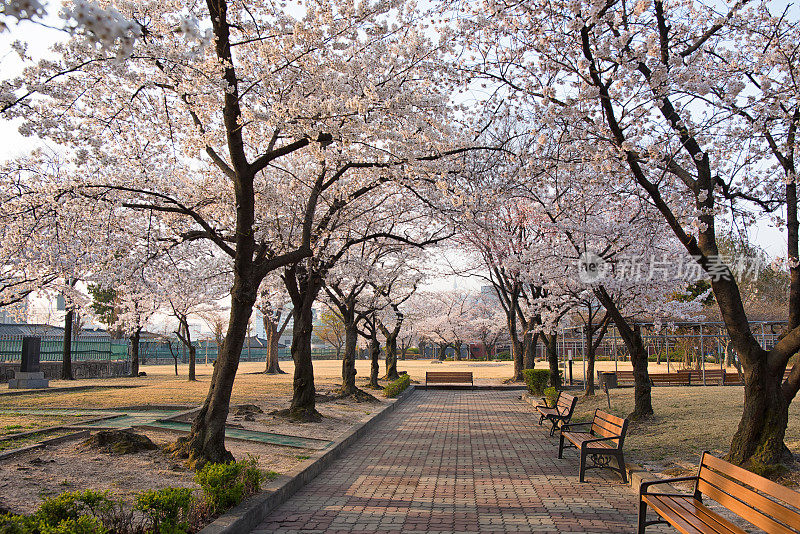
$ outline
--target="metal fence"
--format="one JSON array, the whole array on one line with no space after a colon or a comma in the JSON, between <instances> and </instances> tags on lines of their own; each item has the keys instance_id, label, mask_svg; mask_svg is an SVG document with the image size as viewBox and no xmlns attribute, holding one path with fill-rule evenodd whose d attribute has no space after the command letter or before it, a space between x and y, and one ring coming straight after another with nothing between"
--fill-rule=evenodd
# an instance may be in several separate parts
<instances>
[{"instance_id":1,"label":"metal fence","mask_svg":"<svg viewBox=\"0 0 800 534\"><path fill-rule=\"evenodd\" d=\"M188 363L188 350L180 343L174 341L171 345L163 341L141 341L139 347L139 356L140 364L166 364L173 363L176 356L179 363ZM214 362L218 355L218 346L212 341L198 341L193 343L196 349L196 361L201 362ZM239 362L266 362L267 354L267 348L262 346L243 346ZM312 359L336 359L337 355L335 349L312 348ZM279 347L278 352L279 360L291 360L290 347Z\"/></svg>"},{"instance_id":2,"label":"metal fence","mask_svg":"<svg viewBox=\"0 0 800 534\"><path fill-rule=\"evenodd\" d=\"M109 337L80 337L72 341L71 350L72 361L112 361L128 359L128 346L124 340L113 340ZM23 335L0 335L0 363L17 362L21 360L22 343ZM40 350L40 361L61 361L63 352L63 336L40 336L41 341Z\"/></svg>"}]
</instances>

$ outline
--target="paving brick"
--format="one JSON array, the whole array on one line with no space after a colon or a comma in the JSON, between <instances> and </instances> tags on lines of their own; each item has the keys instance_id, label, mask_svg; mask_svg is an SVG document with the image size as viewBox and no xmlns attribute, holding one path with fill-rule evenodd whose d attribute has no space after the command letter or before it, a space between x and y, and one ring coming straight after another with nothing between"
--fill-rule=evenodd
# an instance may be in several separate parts
<instances>
[{"instance_id":1,"label":"paving brick","mask_svg":"<svg viewBox=\"0 0 800 534\"><path fill-rule=\"evenodd\" d=\"M595 469L587 473L587 483L578 483L578 460L574 453L561 460L557 459L558 441L539 425L530 405L519 400L519 393L503 391L462 391L433 390L417 392L310 483L274 511L253 532L257 534L298 532L383 533L527 532L578 533L634 533L638 495L614 473ZM671 532L651 526L648 533Z\"/></svg>"}]
</instances>

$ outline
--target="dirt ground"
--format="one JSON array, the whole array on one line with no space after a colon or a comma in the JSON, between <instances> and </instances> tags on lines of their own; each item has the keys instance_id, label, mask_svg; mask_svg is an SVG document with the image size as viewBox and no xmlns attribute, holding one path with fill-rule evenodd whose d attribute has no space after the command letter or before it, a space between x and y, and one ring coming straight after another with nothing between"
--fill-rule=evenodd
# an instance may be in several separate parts
<instances>
[{"instance_id":1,"label":"dirt ground","mask_svg":"<svg viewBox=\"0 0 800 534\"><path fill-rule=\"evenodd\" d=\"M128 500L138 491L172 485L193 486L193 474L159 450L121 456L87 450L74 441L0 461L0 505L21 512L32 511L46 496L83 488L107 489ZM646 424L633 424L624 448L628 459L660 472L677 473L693 471L703 450L724 454L741 415L743 395L741 386L657 387L653 389L653 401L656 417ZM175 376L173 366L142 366L148 377L73 381L51 380L51 387L102 386L98 389L69 392L52 391L13 396L0 394L0 409L11 413L0 416L0 437L16 432L73 422L77 418L65 416L31 416L13 412L26 408L110 408L130 406L163 405L198 406L207 394L212 367L201 362L197 368L198 382L187 382L185 366L179 366L179 376ZM269 415L270 411L288 407L291 396L293 362L281 362L285 375L263 375L263 363L241 363L232 397L232 405L254 404L264 411L251 418L232 413L228 422L249 429L332 440L374 414L380 405L350 401L320 402L317 409L324 415L322 422L297 424ZM399 362L399 369L407 371L415 382L423 383L427 370L473 371L476 384L500 384L512 374L512 362L453 362L433 363L429 360L408 360ZM314 451L230 440L226 444L237 459L256 454L263 469L283 473L295 467ZM341 361L314 361L317 394L328 394L340 383ZM610 391L611 412L625 416L633 408L633 388L618 388ZM792 406L786 441L795 454L800 455L800 402ZM580 398L576 421L590 418L596 407L608 411L608 399L600 390L594 398ZM160 445L171 444L179 435L166 432L147 430L146 434ZM365 387L370 362L358 360L358 385ZM582 375L582 361L573 364L573 378L577 381ZM597 370L614 370L614 362L598 362ZM800 483L796 472L784 482L792 486ZM651 372L666 372L666 365L651 364ZM381 403L394 402L383 398L379 392L373 392ZM618 369L630 369L630 364L618 363ZM114 388L119 385L138 385L134 388Z\"/></svg>"},{"instance_id":2,"label":"dirt ground","mask_svg":"<svg viewBox=\"0 0 800 534\"><path fill-rule=\"evenodd\" d=\"M44 498L66 491L85 489L109 490L116 496L130 503L138 491L169 486L195 487L193 473L159 449L126 455L114 455L85 448L80 439L29 452L0 461L0 506L16 512L33 512ZM0 409L10 413L0 415L0 436L57 425L79 423L87 418L79 409L156 405L199 406L207 393L212 366L199 365L197 383L188 383L184 368L180 377L175 377L173 368L165 366L143 368L148 374L147 378L129 379L82 380L78 382L51 381L51 387L98 385L102 388L73 392L39 392L28 395L0 395ZM334 440L373 415L381 406L395 401L383 398L380 391L372 391L379 402L374 403L345 400L319 402L317 408L324 418L318 423L292 423L268 413L273 410L286 408L291 398L291 375L270 376L256 373L262 365L243 364L240 368L232 405L254 404L264 412L245 416L232 410L228 423L243 428L319 439ZM254 455L263 470L284 474L308 459L314 450L234 440L227 440L226 445L238 460ZM38 416L13 412L27 408L77 408L79 416ZM145 434L162 447L174 442L179 434L162 431L136 430ZM337 382L334 375L317 377L317 393L322 396L331 393ZM142 384L139 388L116 389L108 386ZM36 438L15 442L15 446L30 445ZM326 369L333 362L325 362L319 368Z\"/></svg>"}]
</instances>

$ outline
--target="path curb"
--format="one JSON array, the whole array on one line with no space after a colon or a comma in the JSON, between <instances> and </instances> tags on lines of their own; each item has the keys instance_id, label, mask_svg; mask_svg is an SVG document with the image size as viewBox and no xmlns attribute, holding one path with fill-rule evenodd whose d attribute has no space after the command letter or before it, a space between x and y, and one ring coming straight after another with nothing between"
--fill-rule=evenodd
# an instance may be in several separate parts
<instances>
[{"instance_id":1,"label":"path curb","mask_svg":"<svg viewBox=\"0 0 800 534\"><path fill-rule=\"evenodd\" d=\"M258 526L269 513L287 500L296 492L322 472L350 446L409 398L415 390L415 386L411 385L399 396L395 402L386 406L368 420L362 423L347 435L337 440L326 450L313 453L310 458L288 473L280 476L266 485L262 492L248 499L201 530L198 534L246 534Z\"/></svg>"}]
</instances>

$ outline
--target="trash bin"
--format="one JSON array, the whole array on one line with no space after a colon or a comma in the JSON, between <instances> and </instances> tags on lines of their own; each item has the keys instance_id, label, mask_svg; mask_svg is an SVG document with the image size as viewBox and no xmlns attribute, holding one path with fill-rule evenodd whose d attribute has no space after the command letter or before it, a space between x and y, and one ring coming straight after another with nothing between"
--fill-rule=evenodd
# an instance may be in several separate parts
<instances>
[{"instance_id":1,"label":"trash bin","mask_svg":"<svg viewBox=\"0 0 800 534\"><path fill-rule=\"evenodd\" d=\"M599 386L602 387L605 385L608 389L617 387L617 376L615 372L598 372L598 378Z\"/></svg>"}]
</instances>

